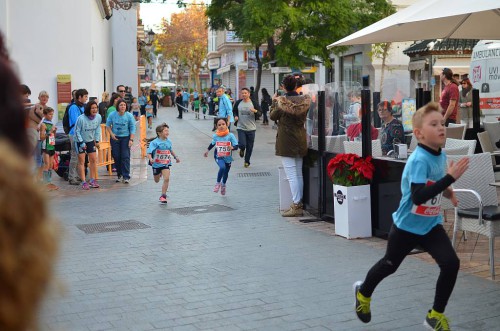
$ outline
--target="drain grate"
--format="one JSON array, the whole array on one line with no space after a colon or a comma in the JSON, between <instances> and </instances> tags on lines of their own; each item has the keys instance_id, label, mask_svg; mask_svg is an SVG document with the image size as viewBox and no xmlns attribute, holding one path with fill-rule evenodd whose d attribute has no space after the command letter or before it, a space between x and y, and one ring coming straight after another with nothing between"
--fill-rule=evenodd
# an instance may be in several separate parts
<instances>
[{"instance_id":1,"label":"drain grate","mask_svg":"<svg viewBox=\"0 0 500 331\"><path fill-rule=\"evenodd\" d=\"M212 204L210 205L205 205L189 207L177 208L169 209L170 212L173 212L179 215L192 215L208 213L219 212L223 212L235 210L232 208L227 206L216 204Z\"/></svg>"},{"instance_id":2,"label":"drain grate","mask_svg":"<svg viewBox=\"0 0 500 331\"><path fill-rule=\"evenodd\" d=\"M271 173L269 172L255 172L251 173L239 173L238 172L237 177L241 178L258 177L267 177L271 176Z\"/></svg>"},{"instance_id":3,"label":"drain grate","mask_svg":"<svg viewBox=\"0 0 500 331\"><path fill-rule=\"evenodd\" d=\"M87 234L91 234L109 232L113 232L130 230L143 229L150 228L150 226L140 222L132 220L127 220L123 221L107 222L102 223L86 224L80 224L75 226Z\"/></svg>"}]
</instances>

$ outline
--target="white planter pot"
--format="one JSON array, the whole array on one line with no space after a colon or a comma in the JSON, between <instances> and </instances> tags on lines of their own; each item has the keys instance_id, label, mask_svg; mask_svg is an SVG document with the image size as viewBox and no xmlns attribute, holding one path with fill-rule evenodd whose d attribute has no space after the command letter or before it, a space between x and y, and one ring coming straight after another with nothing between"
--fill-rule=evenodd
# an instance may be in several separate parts
<instances>
[{"instance_id":1,"label":"white planter pot","mask_svg":"<svg viewBox=\"0 0 500 331\"><path fill-rule=\"evenodd\" d=\"M371 212L370 185L353 186L347 187L333 184L334 197L335 234L344 237L348 239L372 237Z\"/></svg>"}]
</instances>

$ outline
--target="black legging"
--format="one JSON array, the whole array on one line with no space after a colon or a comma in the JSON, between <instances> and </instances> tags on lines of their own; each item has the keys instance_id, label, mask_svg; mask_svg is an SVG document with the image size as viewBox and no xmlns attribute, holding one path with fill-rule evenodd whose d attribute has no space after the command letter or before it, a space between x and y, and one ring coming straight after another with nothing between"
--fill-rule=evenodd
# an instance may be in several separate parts
<instances>
[{"instance_id":1,"label":"black legging","mask_svg":"<svg viewBox=\"0 0 500 331\"><path fill-rule=\"evenodd\" d=\"M178 118L179 118L183 119L182 118L183 109L181 104L177 103L178 113L179 113Z\"/></svg>"},{"instance_id":2,"label":"black legging","mask_svg":"<svg viewBox=\"0 0 500 331\"><path fill-rule=\"evenodd\" d=\"M374 265L369 271L364 282L359 290L365 297L371 297L376 287L382 280L396 271L405 257L418 245L422 246L434 259L440 267L440 273L437 281L433 309L438 312L443 313L453 290L456 280L460 265L460 262L442 225L435 226L430 232L425 235L418 235L399 229L393 225L390 231L387 244L387 248L385 256Z\"/></svg>"}]
</instances>

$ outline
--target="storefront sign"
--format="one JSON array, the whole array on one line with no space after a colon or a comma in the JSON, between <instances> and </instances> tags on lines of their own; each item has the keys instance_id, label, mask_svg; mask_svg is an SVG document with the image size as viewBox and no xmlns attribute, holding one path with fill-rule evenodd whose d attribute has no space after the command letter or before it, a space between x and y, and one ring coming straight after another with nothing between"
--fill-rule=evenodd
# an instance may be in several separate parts
<instances>
[{"instance_id":1,"label":"storefront sign","mask_svg":"<svg viewBox=\"0 0 500 331\"><path fill-rule=\"evenodd\" d=\"M220 67L224 67L228 65L233 64L235 60L235 53L234 51L230 51L232 52L225 53L221 56L221 60Z\"/></svg>"},{"instance_id":2,"label":"storefront sign","mask_svg":"<svg viewBox=\"0 0 500 331\"><path fill-rule=\"evenodd\" d=\"M287 73L291 73L292 71L290 67L272 67L271 69L271 73L274 74Z\"/></svg>"},{"instance_id":3,"label":"storefront sign","mask_svg":"<svg viewBox=\"0 0 500 331\"><path fill-rule=\"evenodd\" d=\"M57 116L56 121L63 118L65 109L67 104L71 102L72 97L71 92L71 74L61 74L57 76L57 104L58 112Z\"/></svg>"},{"instance_id":4,"label":"storefront sign","mask_svg":"<svg viewBox=\"0 0 500 331\"><path fill-rule=\"evenodd\" d=\"M226 31L226 42L229 43L240 43L242 42L241 38L239 38L237 37L235 32L233 31Z\"/></svg>"},{"instance_id":5,"label":"storefront sign","mask_svg":"<svg viewBox=\"0 0 500 331\"><path fill-rule=\"evenodd\" d=\"M211 70L219 69L220 67L220 58L212 58L208 60L208 69Z\"/></svg>"}]
</instances>

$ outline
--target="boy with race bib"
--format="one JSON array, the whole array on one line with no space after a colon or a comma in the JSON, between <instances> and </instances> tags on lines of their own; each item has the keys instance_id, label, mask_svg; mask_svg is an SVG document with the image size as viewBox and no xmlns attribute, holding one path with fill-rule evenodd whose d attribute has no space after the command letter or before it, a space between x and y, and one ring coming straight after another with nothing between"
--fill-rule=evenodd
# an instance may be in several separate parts
<instances>
[{"instance_id":1,"label":"boy with race bib","mask_svg":"<svg viewBox=\"0 0 500 331\"><path fill-rule=\"evenodd\" d=\"M212 141L203 157L207 157L210 150L215 147L214 155L215 161L219 167L217 179L213 192L218 193L220 189L221 195L226 195L226 184L233 159L231 155L233 150L238 149L238 142L234 134L230 133L228 127L228 118L218 118L216 122L216 127L217 129L213 137Z\"/></svg>"},{"instance_id":2,"label":"boy with race bib","mask_svg":"<svg viewBox=\"0 0 500 331\"><path fill-rule=\"evenodd\" d=\"M385 256L370 269L364 281L359 281L354 284L356 316L364 323L368 323L371 319L370 301L375 288L382 280L396 271L403 260L417 245L422 246L434 259L440 267L440 272L437 282L433 307L428 313L424 322L424 326L431 330L450 330L449 323L445 315L444 311L455 284L459 268L460 262L442 225L441 206L442 197L448 198L456 206L457 200L450 186L455 181L468 169L469 158L464 158L455 163L451 162L447 168L446 155L440 150L446 141L445 130L445 121L439 110L439 105L435 103L429 103L417 111L412 119L414 137L419 141L418 146L409 158L403 172L401 184L402 198L398 209L393 215L394 223L389 234Z\"/></svg>"},{"instance_id":3,"label":"boy with race bib","mask_svg":"<svg viewBox=\"0 0 500 331\"><path fill-rule=\"evenodd\" d=\"M162 193L159 199L160 203L167 203L166 194L169 185L170 171L170 167L172 163L172 158L176 160L176 164L180 162L179 157L174 153L170 139L168 139L169 133L169 126L165 123L164 123L156 127L157 138L150 142L147 152L148 158L153 170L154 180L157 184L163 175Z\"/></svg>"}]
</instances>

